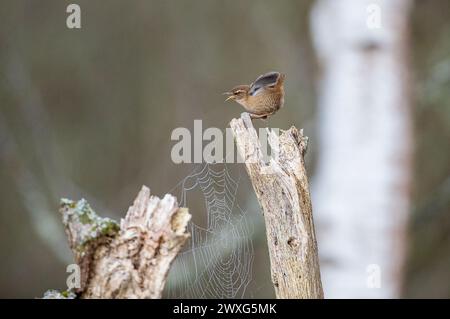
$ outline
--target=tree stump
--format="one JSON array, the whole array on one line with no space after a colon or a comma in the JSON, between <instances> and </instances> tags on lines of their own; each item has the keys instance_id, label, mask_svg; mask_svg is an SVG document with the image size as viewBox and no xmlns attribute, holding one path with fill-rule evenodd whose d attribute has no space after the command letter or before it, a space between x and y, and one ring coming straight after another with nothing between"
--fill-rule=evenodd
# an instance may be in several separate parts
<instances>
[{"instance_id":1,"label":"tree stump","mask_svg":"<svg viewBox=\"0 0 450 319\"><path fill-rule=\"evenodd\" d=\"M267 164L264 160L262 153L262 147L248 113L243 113L239 119L233 119L230 124L240 155L244 161L248 173L264 215L271 266L272 281L274 285L277 298L323 298L323 292L320 275L318 253L312 211L308 180L303 157L306 151L307 138L293 126L279 136L272 130L268 131L268 141L274 155Z\"/></svg>"},{"instance_id":2,"label":"tree stump","mask_svg":"<svg viewBox=\"0 0 450 319\"><path fill-rule=\"evenodd\" d=\"M72 291L61 293L53 290L46 293L44 298L161 298L167 276L172 262L189 236L186 229L191 216L186 208L179 208L175 197L168 194L162 199L155 196L150 196L150 189L143 186L133 204L120 224L108 218L100 218L91 208L85 200L78 201L62 200L60 210L70 246L74 255L76 264L80 267L80 287Z\"/></svg>"}]
</instances>

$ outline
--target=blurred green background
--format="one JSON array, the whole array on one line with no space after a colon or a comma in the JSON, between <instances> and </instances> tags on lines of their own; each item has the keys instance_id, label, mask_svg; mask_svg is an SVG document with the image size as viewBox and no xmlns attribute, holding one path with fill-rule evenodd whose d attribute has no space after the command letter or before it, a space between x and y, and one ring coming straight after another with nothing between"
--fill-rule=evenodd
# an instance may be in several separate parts
<instances>
[{"instance_id":1,"label":"blurred green background","mask_svg":"<svg viewBox=\"0 0 450 319\"><path fill-rule=\"evenodd\" d=\"M272 70L286 72L286 107L270 120L270 126L284 128L294 125L303 128L313 142L316 135L316 83L318 68L310 37L309 16L312 1L124 1L78 1L82 14L82 28L70 30L66 26L68 1L52 0L39 1L1 0L0 8L0 297L39 297L48 288L64 288L67 275L65 269L71 258L57 210L60 197L86 198L99 214L117 219L123 216L143 183L160 196L170 191L193 169L192 165L174 165L170 159L172 129L179 127L192 128L194 119L202 119L204 127L226 128L230 120L243 112L237 104L223 103L222 92L237 84L250 82L259 74ZM411 51L413 60L414 92L415 146L412 219L410 227L411 241L403 297L450 297L450 4L447 0L416 1L411 18ZM255 231L253 276L249 288L252 297L273 297L264 232ZM243 168L238 197L251 214L259 214L257 203ZM317 150L311 142L307 160L309 174L313 176ZM190 208L192 213L203 204L199 195ZM254 227L263 228L260 220Z\"/></svg>"}]
</instances>

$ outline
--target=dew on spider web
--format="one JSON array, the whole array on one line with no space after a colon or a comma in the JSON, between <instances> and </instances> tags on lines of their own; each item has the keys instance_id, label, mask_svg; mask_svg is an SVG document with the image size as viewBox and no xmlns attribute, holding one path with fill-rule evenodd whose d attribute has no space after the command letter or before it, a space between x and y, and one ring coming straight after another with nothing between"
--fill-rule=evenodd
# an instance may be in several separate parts
<instances>
[{"instance_id":1,"label":"dew on spider web","mask_svg":"<svg viewBox=\"0 0 450 319\"><path fill-rule=\"evenodd\" d=\"M188 227L191 235L182 252L178 255L173 264L169 275L166 293L168 298L242 298L252 278L253 254L252 236L253 232L252 224L249 222L247 213L237 202L236 197L240 179L232 176L230 168L225 164L202 164L184 179L180 186L180 206L190 207L189 203L200 200L204 202L204 211L190 211L194 216L203 220L192 221ZM202 198L194 198L197 190L197 196Z\"/></svg>"}]
</instances>

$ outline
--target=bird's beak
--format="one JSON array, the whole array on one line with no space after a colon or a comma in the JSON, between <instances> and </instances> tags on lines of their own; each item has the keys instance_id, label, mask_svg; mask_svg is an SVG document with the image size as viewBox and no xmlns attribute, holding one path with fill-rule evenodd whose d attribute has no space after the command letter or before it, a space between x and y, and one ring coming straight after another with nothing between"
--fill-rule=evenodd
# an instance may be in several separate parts
<instances>
[{"instance_id":1,"label":"bird's beak","mask_svg":"<svg viewBox=\"0 0 450 319\"><path fill-rule=\"evenodd\" d=\"M227 95L229 95L226 99L225 101L234 100L235 98L235 97L232 92L225 92L222 94Z\"/></svg>"}]
</instances>

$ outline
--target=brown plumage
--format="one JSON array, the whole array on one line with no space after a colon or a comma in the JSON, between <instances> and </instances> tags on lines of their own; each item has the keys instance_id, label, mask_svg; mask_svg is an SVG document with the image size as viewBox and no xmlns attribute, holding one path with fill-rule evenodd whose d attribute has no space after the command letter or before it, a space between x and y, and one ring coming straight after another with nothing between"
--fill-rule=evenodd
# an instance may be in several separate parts
<instances>
[{"instance_id":1,"label":"brown plumage","mask_svg":"<svg viewBox=\"0 0 450 319\"><path fill-rule=\"evenodd\" d=\"M257 118L264 119L278 111L284 105L284 83L285 75L278 72L270 72L260 76L251 85L240 85L235 87L230 91L223 94L229 95L226 101L233 100L242 105L250 115L252 119Z\"/></svg>"}]
</instances>

